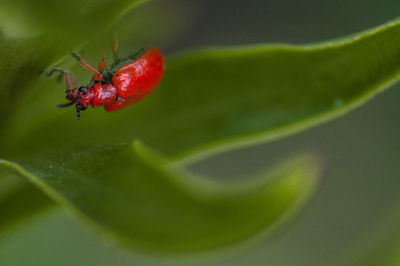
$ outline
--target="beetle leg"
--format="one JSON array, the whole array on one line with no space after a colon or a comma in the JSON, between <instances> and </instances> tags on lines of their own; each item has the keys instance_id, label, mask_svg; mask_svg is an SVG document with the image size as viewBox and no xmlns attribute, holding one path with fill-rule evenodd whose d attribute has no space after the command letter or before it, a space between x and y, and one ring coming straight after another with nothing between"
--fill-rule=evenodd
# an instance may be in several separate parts
<instances>
[{"instance_id":1,"label":"beetle leg","mask_svg":"<svg viewBox=\"0 0 400 266\"><path fill-rule=\"evenodd\" d=\"M76 88L77 86L76 80L75 79L73 73L71 73L71 72L56 68L54 68L49 71L48 70L47 74L46 74L49 78L53 73L58 72L60 75L57 79L61 78L63 76L65 81L66 89L70 90L70 84L72 83L73 88Z\"/></svg>"},{"instance_id":2,"label":"beetle leg","mask_svg":"<svg viewBox=\"0 0 400 266\"><path fill-rule=\"evenodd\" d=\"M98 67L99 72L101 72L105 69L106 69L108 63L107 62L106 56L103 48L101 44L99 44L99 47L102 54L102 60L99 62Z\"/></svg>"},{"instance_id":3,"label":"beetle leg","mask_svg":"<svg viewBox=\"0 0 400 266\"><path fill-rule=\"evenodd\" d=\"M73 88L77 88L78 86L75 78L72 72L68 72L68 75L73 87Z\"/></svg>"},{"instance_id":4,"label":"beetle leg","mask_svg":"<svg viewBox=\"0 0 400 266\"><path fill-rule=\"evenodd\" d=\"M61 81L61 80L63 76L63 75L66 71L63 70L58 68L53 68L49 70L46 74L47 78L48 77L52 76L56 71L59 75L56 78L57 81Z\"/></svg>"},{"instance_id":5,"label":"beetle leg","mask_svg":"<svg viewBox=\"0 0 400 266\"><path fill-rule=\"evenodd\" d=\"M70 84L69 80L70 76L66 71L64 74L64 78L67 91L68 90L70 90Z\"/></svg>"},{"instance_id":6,"label":"beetle leg","mask_svg":"<svg viewBox=\"0 0 400 266\"><path fill-rule=\"evenodd\" d=\"M101 75L101 73L93 67L79 55L73 52L71 52L71 54L82 66L91 71L95 73L96 74Z\"/></svg>"},{"instance_id":7,"label":"beetle leg","mask_svg":"<svg viewBox=\"0 0 400 266\"><path fill-rule=\"evenodd\" d=\"M77 84L74 76L72 73L73 72L64 72L64 77L67 90L70 90L70 84L72 83L73 88L77 88Z\"/></svg>"},{"instance_id":8,"label":"beetle leg","mask_svg":"<svg viewBox=\"0 0 400 266\"><path fill-rule=\"evenodd\" d=\"M77 116L77 120L80 120L80 106L78 105L76 105Z\"/></svg>"},{"instance_id":9,"label":"beetle leg","mask_svg":"<svg viewBox=\"0 0 400 266\"><path fill-rule=\"evenodd\" d=\"M66 71L62 69L57 68L53 68L49 70L46 74L47 78L48 77L52 76L55 72L60 72L58 73L63 74L68 71Z\"/></svg>"}]
</instances>

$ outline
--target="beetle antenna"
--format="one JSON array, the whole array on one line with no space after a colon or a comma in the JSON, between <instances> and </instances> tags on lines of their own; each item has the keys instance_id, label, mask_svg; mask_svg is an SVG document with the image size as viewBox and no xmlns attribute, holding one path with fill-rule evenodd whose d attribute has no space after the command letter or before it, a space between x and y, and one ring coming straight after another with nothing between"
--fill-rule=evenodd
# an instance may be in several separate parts
<instances>
[{"instance_id":1,"label":"beetle antenna","mask_svg":"<svg viewBox=\"0 0 400 266\"><path fill-rule=\"evenodd\" d=\"M64 104L60 104L56 106L59 108L63 108L68 107L74 104L78 101L79 97L76 98L72 101L68 103Z\"/></svg>"}]
</instances>

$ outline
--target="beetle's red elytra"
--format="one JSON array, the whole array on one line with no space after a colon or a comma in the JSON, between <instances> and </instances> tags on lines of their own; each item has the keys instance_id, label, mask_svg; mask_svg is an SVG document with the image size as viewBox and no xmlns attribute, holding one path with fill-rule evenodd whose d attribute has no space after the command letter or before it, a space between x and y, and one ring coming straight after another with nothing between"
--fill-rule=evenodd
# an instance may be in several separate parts
<instances>
[{"instance_id":1,"label":"beetle's red elytra","mask_svg":"<svg viewBox=\"0 0 400 266\"><path fill-rule=\"evenodd\" d=\"M118 46L115 40L113 44L114 64L108 65L103 51L103 58L98 65L98 69L95 69L79 56L73 53L72 54L83 66L94 73L89 85L77 88L74 76L69 72L64 71L60 69L52 69L49 73L50 76L55 71L63 73L66 85L66 98L70 103L59 105L57 107L67 107L75 104L78 121L80 118L80 111L84 110L90 105L93 107L104 106L105 110L109 112L113 112L122 109L139 101L151 93L161 80L164 72L165 65L163 56L161 52L158 48L152 48L146 51L142 50L131 56L125 59L118 59L117 52ZM69 88L72 84L73 88Z\"/></svg>"}]
</instances>

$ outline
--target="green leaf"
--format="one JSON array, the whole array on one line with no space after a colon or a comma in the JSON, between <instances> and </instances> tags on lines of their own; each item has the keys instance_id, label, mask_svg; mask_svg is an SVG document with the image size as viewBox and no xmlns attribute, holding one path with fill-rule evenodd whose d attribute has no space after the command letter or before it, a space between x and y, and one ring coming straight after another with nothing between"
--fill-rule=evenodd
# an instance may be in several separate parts
<instances>
[{"instance_id":1,"label":"green leaf","mask_svg":"<svg viewBox=\"0 0 400 266\"><path fill-rule=\"evenodd\" d=\"M269 141L300 131L343 114L364 103L373 96L382 91L398 79L400 67L400 47L399 20L383 26L339 41L305 46L275 45L227 48L212 48L182 54L167 60L165 77L160 86L153 94L134 106L113 114L106 113L102 110L90 110L82 114L83 118L82 122L75 122L73 110L60 110L53 112L46 121L35 121L34 117L26 124L16 123L15 128L10 128L7 143L12 153L25 152L27 148L38 152L63 147L96 144L111 144L139 139L148 145L169 156L184 157L189 154L199 157L201 150L202 156L235 147ZM53 108L54 102L61 94L49 88L47 98L37 97L36 101L41 101L47 110ZM42 81L41 88L51 85L50 81ZM46 142L42 143L35 140L47 136ZM25 110L25 115L29 115L29 111Z\"/></svg>"},{"instance_id":2,"label":"green leaf","mask_svg":"<svg viewBox=\"0 0 400 266\"><path fill-rule=\"evenodd\" d=\"M138 143L133 145L103 146L71 153L65 152L39 156L19 161L32 174L15 164L4 161L0 163L0 167L31 181L61 205L72 211L107 237L137 248L161 252L190 252L218 247L222 245L232 244L258 234L277 224L303 204L312 194L320 173L320 167L315 158L307 156L300 157L282 166L268 174L262 173L253 182L223 185L195 177L179 169L172 168L165 159L161 158Z\"/></svg>"},{"instance_id":3,"label":"green leaf","mask_svg":"<svg viewBox=\"0 0 400 266\"><path fill-rule=\"evenodd\" d=\"M88 35L93 36L102 31L106 31L111 26L112 22L119 18L133 8L147 0L90 0L82 1L78 0L60 1L56 1L38 0L34 1L24 0L18 0L8 1L0 0L1 9L0 12L0 28L7 37L29 37L41 34L51 33L53 38L55 37L65 39L73 37L77 42L79 37L87 40Z\"/></svg>"},{"instance_id":4,"label":"green leaf","mask_svg":"<svg viewBox=\"0 0 400 266\"><path fill-rule=\"evenodd\" d=\"M37 37L24 40L14 40L4 41L0 43L0 110L1 117L0 124L0 137L6 123L12 118L14 110L21 104L27 104L22 101L27 98L26 93L31 87L33 81L37 79L38 75L57 57L57 46L52 40L45 38L39 38Z\"/></svg>"},{"instance_id":5,"label":"green leaf","mask_svg":"<svg viewBox=\"0 0 400 266\"><path fill-rule=\"evenodd\" d=\"M336 117L363 103L398 79L400 68L400 20L343 40L305 46L276 45L227 48L212 48L184 53L168 60L164 81L153 94L136 105L112 114L99 110L86 110L81 121L76 121L73 110L54 110L54 102L63 98L63 88L53 89L56 85L50 80L30 73L30 93L18 94L17 99L7 98L7 104L14 100L21 104L6 114L9 121L3 125L3 135L0 141L0 155L8 161L2 161L1 166L32 182L63 206L68 208L108 237L138 248L163 252L188 252L218 247L244 240L276 225L284 216L288 216L309 197L315 186L320 166L312 157L305 157L283 165L270 173L263 173L259 182L240 185L216 185L192 176L182 170L183 164L236 147L274 140ZM134 140L139 140L169 158L163 159L142 147L128 145ZM5 81L3 90L10 92L15 88ZM22 84L17 87L23 91L28 85Z\"/></svg>"},{"instance_id":6,"label":"green leaf","mask_svg":"<svg viewBox=\"0 0 400 266\"><path fill-rule=\"evenodd\" d=\"M26 34L18 34L25 38L3 40L0 44L0 112L3 118L10 116L10 105L15 105L19 98L24 98L23 94L26 89L31 87L42 71L52 63L64 56L76 47L79 47L99 32L92 30L97 27L106 32L113 21L145 0L125 0L111 1L107 0L82 2L77 0L67 1L47 1L43 0L35 1L18 0L14 1L1 1L0 22L0 28L7 34L8 26L11 35L17 32L26 32ZM32 27L40 28L40 35L31 33L35 31ZM17 23L20 26L9 26ZM10 103L9 99L17 99Z\"/></svg>"},{"instance_id":7,"label":"green leaf","mask_svg":"<svg viewBox=\"0 0 400 266\"><path fill-rule=\"evenodd\" d=\"M7 34L8 27L11 35L16 32L24 38L14 39L16 38L1 40L0 45L0 113L2 117L0 121L0 137L3 133L5 124L8 123L17 108L25 108L31 100L32 95L26 92L33 86L41 73L51 64L59 60L75 48L81 46L99 33L93 29L98 28L106 32L114 21L123 14L146 1L144 0L125 0L111 1L107 0L82 2L77 0L67 1L57 1L51 2L43 0L35 1L18 0L10 2L0 2L2 8L0 12L0 28ZM32 35L36 26L42 30ZM37 93L46 94L42 90Z\"/></svg>"},{"instance_id":8,"label":"green leaf","mask_svg":"<svg viewBox=\"0 0 400 266\"><path fill-rule=\"evenodd\" d=\"M366 252L362 253L358 259L357 265L368 266L382 265L383 266L395 266L400 264L400 243L399 239L400 227L400 217L398 214L398 208L394 208L389 216L390 217L384 217L387 219L381 219L383 223L379 225L378 229L379 234L374 234L373 236L379 235L378 239L373 237L374 241L369 241L375 245Z\"/></svg>"},{"instance_id":9,"label":"green leaf","mask_svg":"<svg viewBox=\"0 0 400 266\"><path fill-rule=\"evenodd\" d=\"M17 179L15 175L8 171L9 168L0 166L0 211L1 215L0 224L0 236L5 233L10 231L10 226L20 223L31 217L36 215L42 211L54 206L54 202L47 197L39 188L24 181Z\"/></svg>"}]
</instances>

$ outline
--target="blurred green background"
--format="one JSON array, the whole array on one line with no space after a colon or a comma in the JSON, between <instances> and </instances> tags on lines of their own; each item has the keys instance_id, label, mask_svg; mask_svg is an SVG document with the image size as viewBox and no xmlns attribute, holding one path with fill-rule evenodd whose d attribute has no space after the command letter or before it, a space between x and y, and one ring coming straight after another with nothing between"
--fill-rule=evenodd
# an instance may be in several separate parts
<instances>
[{"instance_id":1,"label":"blurred green background","mask_svg":"<svg viewBox=\"0 0 400 266\"><path fill-rule=\"evenodd\" d=\"M384 265L380 260L400 236L400 180L399 176L400 143L398 137L400 130L400 92L398 85L364 106L339 119L291 137L276 142L223 154L194 165L191 170L228 181L227 176L241 178L290 155L305 151L314 151L321 155L326 163L326 173L318 193L303 213L264 241L258 242L249 247L222 254L180 258L157 258L117 249L104 243L96 236L62 210L51 211L18 227L0 239L0 265L52 265L74 265L78 266L107 265L269 265L277 266L332 265ZM158 45L168 54L187 49L202 46L274 42L307 43L340 37L381 24L400 15L400 2L393 0L349 0L345 1L323 0L283 0L279 1L263 0L154 0L128 14L117 26L121 36L122 53L140 45Z\"/></svg>"}]
</instances>

